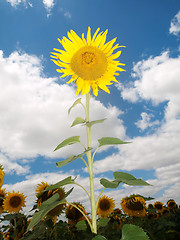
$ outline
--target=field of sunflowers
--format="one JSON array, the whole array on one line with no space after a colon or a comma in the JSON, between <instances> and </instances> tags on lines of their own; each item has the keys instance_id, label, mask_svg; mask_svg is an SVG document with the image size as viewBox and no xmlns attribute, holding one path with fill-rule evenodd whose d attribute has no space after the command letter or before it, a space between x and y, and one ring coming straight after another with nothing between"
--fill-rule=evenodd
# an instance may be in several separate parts
<instances>
[{"instance_id":1,"label":"field of sunflowers","mask_svg":"<svg viewBox=\"0 0 180 240\"><path fill-rule=\"evenodd\" d=\"M4 172L1 166L0 173L0 220L1 224L0 235L0 239L11 240L18 240L22 239L33 240L54 240L62 239L66 240L95 239L104 239L115 240L126 239L122 237L123 226L130 224L142 228L150 240L171 240L180 240L180 209L176 202L171 198L166 204L155 200L154 204L147 204L149 199L139 195L131 195L122 199L120 203L120 208L115 208L115 204L114 199L104 195L99 200L97 213L98 221L98 234L103 238L98 238L92 233L82 212L83 212L91 222L91 219L88 213L80 202L74 202L70 205L66 204L59 205L47 213L47 215L36 225L28 231L27 230L32 218L32 214L26 215L23 212L23 207L25 207L26 197L23 193L15 192L7 192L3 187L3 182ZM42 182L36 186L36 201L32 210L38 213L41 204L51 198L54 194L59 193L59 200L63 199L66 193L65 188L59 188L52 190L45 191L46 188L49 187L48 183ZM127 239L144 239L131 236ZM67 220L62 221L62 217Z\"/></svg>"}]
</instances>

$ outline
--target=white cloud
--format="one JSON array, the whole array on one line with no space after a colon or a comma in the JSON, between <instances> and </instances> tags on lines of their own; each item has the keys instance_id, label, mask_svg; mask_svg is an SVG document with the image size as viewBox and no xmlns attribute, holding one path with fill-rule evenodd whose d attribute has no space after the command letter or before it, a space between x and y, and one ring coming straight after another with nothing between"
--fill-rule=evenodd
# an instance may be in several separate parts
<instances>
[{"instance_id":1,"label":"white cloud","mask_svg":"<svg viewBox=\"0 0 180 240\"><path fill-rule=\"evenodd\" d=\"M151 114L147 114L146 112L142 112L141 114L141 118L143 119L141 119L136 122L135 121L135 125L143 131L148 128L156 125L159 125L160 122L158 120L152 121L151 122L151 118L155 117Z\"/></svg>"},{"instance_id":2,"label":"white cloud","mask_svg":"<svg viewBox=\"0 0 180 240\"><path fill-rule=\"evenodd\" d=\"M177 36L179 34L180 30L180 11L179 11L172 20L170 24L170 26L169 33Z\"/></svg>"},{"instance_id":3,"label":"white cloud","mask_svg":"<svg viewBox=\"0 0 180 240\"><path fill-rule=\"evenodd\" d=\"M43 3L45 8L48 13L47 17L48 16L51 14L51 11L54 6L55 5L54 0L43 0Z\"/></svg>"},{"instance_id":4,"label":"white cloud","mask_svg":"<svg viewBox=\"0 0 180 240\"><path fill-rule=\"evenodd\" d=\"M65 139L71 136L80 135L82 142L86 143L86 139L84 135L85 129L80 126L70 127L75 117L80 116L84 117L84 113L83 109L80 105L72 110L70 116L68 116L68 110L75 100L75 89L66 84L60 85L56 83L57 78L46 78L42 73L42 69L41 60L35 56L31 56L25 53L21 54L17 52L13 52L9 57L3 57L3 53L1 50L0 55L0 89L1 87L0 104L1 117L0 120L0 150L9 161L18 162L19 165L24 164L24 159L37 157L38 155L55 158L67 157L71 154L77 154L83 151L82 147L76 144L76 148L70 146L65 148L61 151L53 152L56 146ZM110 105L107 108L98 101L92 98L90 109L90 120L95 120L104 118L108 119L103 123L92 127L93 136L92 141L93 146L98 144L96 139L106 136L112 136L125 138L125 129L122 121L118 119L119 115L123 113L118 109Z\"/></svg>"},{"instance_id":5,"label":"white cloud","mask_svg":"<svg viewBox=\"0 0 180 240\"><path fill-rule=\"evenodd\" d=\"M70 12L69 11L65 11L67 12L64 12L64 16L67 18L71 19L72 16Z\"/></svg>"},{"instance_id":6,"label":"white cloud","mask_svg":"<svg viewBox=\"0 0 180 240\"><path fill-rule=\"evenodd\" d=\"M12 7L15 7L20 4L23 3L25 4L27 1L25 0L5 0L10 3Z\"/></svg>"}]
</instances>

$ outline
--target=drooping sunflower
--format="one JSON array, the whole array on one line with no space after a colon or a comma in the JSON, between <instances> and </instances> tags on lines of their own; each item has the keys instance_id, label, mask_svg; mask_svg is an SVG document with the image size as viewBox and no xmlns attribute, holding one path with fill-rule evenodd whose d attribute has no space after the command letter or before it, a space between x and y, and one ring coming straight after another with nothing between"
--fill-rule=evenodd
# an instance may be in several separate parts
<instances>
[{"instance_id":1,"label":"drooping sunflower","mask_svg":"<svg viewBox=\"0 0 180 240\"><path fill-rule=\"evenodd\" d=\"M86 220L82 213L76 208L75 207L71 205L67 205L65 209L65 215L68 220L68 223L72 225L74 225L78 222L82 220ZM76 206L88 217L88 213L86 212L84 207L83 207L81 203L77 202L73 202L72 204Z\"/></svg>"},{"instance_id":2,"label":"drooping sunflower","mask_svg":"<svg viewBox=\"0 0 180 240\"><path fill-rule=\"evenodd\" d=\"M117 39L115 38L110 41L106 43L106 37L108 30L98 33L100 29L99 27L91 38L91 29L92 28L88 27L87 37L86 40L83 33L81 38L72 30L67 33L69 38L63 37L63 40L58 39L64 50L54 48L51 57L53 58L52 61L61 68L56 71L62 74L61 77L71 76L71 79L66 83L76 82L77 89L76 94L86 94L92 89L94 95L97 96L98 94L98 90L103 90L108 93L111 91L106 87L114 82L118 82L115 77L120 74L118 72L124 71L124 69L120 68L121 65L125 65L116 60L120 55L122 51L118 51L115 53L112 52L120 47L124 47L117 44L114 47L113 45Z\"/></svg>"},{"instance_id":3,"label":"drooping sunflower","mask_svg":"<svg viewBox=\"0 0 180 240\"><path fill-rule=\"evenodd\" d=\"M112 213L115 206L115 202L114 199L104 195L105 196L102 196L99 200L97 208L97 215L102 217L106 217L109 216L110 213Z\"/></svg>"},{"instance_id":4,"label":"drooping sunflower","mask_svg":"<svg viewBox=\"0 0 180 240\"><path fill-rule=\"evenodd\" d=\"M174 209L178 207L176 203L173 199L169 199L171 200L168 200L167 205L168 208L170 209Z\"/></svg>"},{"instance_id":5,"label":"drooping sunflower","mask_svg":"<svg viewBox=\"0 0 180 240\"><path fill-rule=\"evenodd\" d=\"M4 210L9 212L10 213L17 213L21 210L22 210L23 207L25 207L25 198L27 197L22 194L24 193L15 192L13 191L12 193L8 192L6 196L6 198L5 200L4 198L3 205Z\"/></svg>"},{"instance_id":6,"label":"drooping sunflower","mask_svg":"<svg viewBox=\"0 0 180 240\"><path fill-rule=\"evenodd\" d=\"M163 207L163 203L159 201L156 201L153 205L153 206L159 214L160 213L162 212L164 208Z\"/></svg>"},{"instance_id":7,"label":"drooping sunflower","mask_svg":"<svg viewBox=\"0 0 180 240\"><path fill-rule=\"evenodd\" d=\"M146 212L146 204L145 200L141 197L135 195L131 195L128 197L126 197L122 199L120 204L124 213L128 214L130 216L141 217L145 216Z\"/></svg>"},{"instance_id":8,"label":"drooping sunflower","mask_svg":"<svg viewBox=\"0 0 180 240\"><path fill-rule=\"evenodd\" d=\"M46 187L50 187L49 186L47 182L45 183L46 182L41 182L41 183L37 185L35 192L36 192L36 196L38 197L42 192L42 191L46 189Z\"/></svg>"},{"instance_id":9,"label":"drooping sunflower","mask_svg":"<svg viewBox=\"0 0 180 240\"><path fill-rule=\"evenodd\" d=\"M6 194L5 189L1 189L0 187L0 215L3 211L4 212L3 202L3 198L7 197L6 196Z\"/></svg>"}]
</instances>

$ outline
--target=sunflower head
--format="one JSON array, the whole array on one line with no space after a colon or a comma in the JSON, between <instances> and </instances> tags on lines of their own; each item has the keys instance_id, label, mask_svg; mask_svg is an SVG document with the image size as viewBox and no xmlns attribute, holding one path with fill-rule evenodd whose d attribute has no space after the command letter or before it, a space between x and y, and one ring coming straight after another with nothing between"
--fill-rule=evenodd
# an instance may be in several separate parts
<instances>
[{"instance_id":1,"label":"sunflower head","mask_svg":"<svg viewBox=\"0 0 180 240\"><path fill-rule=\"evenodd\" d=\"M0 214L4 211L3 202L4 198L5 200L6 194L5 189L1 189L0 187Z\"/></svg>"},{"instance_id":2,"label":"sunflower head","mask_svg":"<svg viewBox=\"0 0 180 240\"><path fill-rule=\"evenodd\" d=\"M115 215L114 215L110 217L110 222L113 223L114 223L114 222L118 224L118 228L122 228L122 224L123 226L121 218L119 216Z\"/></svg>"},{"instance_id":3,"label":"sunflower head","mask_svg":"<svg viewBox=\"0 0 180 240\"><path fill-rule=\"evenodd\" d=\"M0 188L3 184L3 175L0 174ZM1 171L1 170L0 169L0 171Z\"/></svg>"},{"instance_id":4,"label":"sunflower head","mask_svg":"<svg viewBox=\"0 0 180 240\"><path fill-rule=\"evenodd\" d=\"M53 55L51 55L52 61L60 68L56 70L63 75L60 76L63 77L70 76L70 80L66 83L75 82L77 87L76 95L80 93L83 94L87 94L91 89L96 97L98 94L98 90L103 90L108 93L110 93L107 86L112 84L114 82L118 82L115 77L115 75L120 75L117 73L125 70L118 66L125 64L123 64L116 60L120 55L122 51L118 51L115 53L113 53L114 50L125 46L120 46L117 44L113 46L116 40L116 38L106 43L107 30L98 34L99 30L99 27L91 38L91 29L89 26L87 34L86 40L83 33L81 39L72 29L68 34L68 38L64 37L62 40L58 39L64 50L57 49L53 49L57 52L52 52Z\"/></svg>"},{"instance_id":5,"label":"sunflower head","mask_svg":"<svg viewBox=\"0 0 180 240\"><path fill-rule=\"evenodd\" d=\"M46 187L50 187L49 186L46 181L46 184L45 182L41 182L41 183L37 185L35 192L36 192L36 196L38 197L42 192L42 191L46 189Z\"/></svg>"},{"instance_id":6,"label":"sunflower head","mask_svg":"<svg viewBox=\"0 0 180 240\"><path fill-rule=\"evenodd\" d=\"M167 206L169 209L173 209L177 208L177 206L176 202L172 199L170 199L169 201L168 199Z\"/></svg>"},{"instance_id":7,"label":"sunflower head","mask_svg":"<svg viewBox=\"0 0 180 240\"><path fill-rule=\"evenodd\" d=\"M163 207L163 203L159 201L156 201L153 205L153 206L159 214L160 213L162 212L164 208Z\"/></svg>"},{"instance_id":8,"label":"sunflower head","mask_svg":"<svg viewBox=\"0 0 180 240\"><path fill-rule=\"evenodd\" d=\"M85 220L85 218L81 212L75 207L71 205L67 205L65 209L65 215L68 220L68 223L74 225L78 222L82 220ZM81 203L77 202L73 202L72 204L78 207L84 214L88 216L88 214L85 210L85 209L82 205Z\"/></svg>"},{"instance_id":9,"label":"sunflower head","mask_svg":"<svg viewBox=\"0 0 180 240\"><path fill-rule=\"evenodd\" d=\"M115 203L114 199L104 195L105 196L102 196L99 200L97 208L97 215L101 217L105 217L110 216L108 215L112 213L115 206Z\"/></svg>"},{"instance_id":10,"label":"sunflower head","mask_svg":"<svg viewBox=\"0 0 180 240\"><path fill-rule=\"evenodd\" d=\"M128 214L130 216L141 217L145 216L146 212L146 204L145 200L141 197L135 195L131 195L128 197L126 197L121 200L121 203L120 203L124 213Z\"/></svg>"},{"instance_id":11,"label":"sunflower head","mask_svg":"<svg viewBox=\"0 0 180 240\"><path fill-rule=\"evenodd\" d=\"M10 213L19 213L20 210L22 210L22 207L25 207L25 201L26 195L25 197L22 193L16 192L15 194L14 190L11 194L9 191L7 195L6 196L6 197L3 202L3 206L4 210L9 212Z\"/></svg>"}]
</instances>

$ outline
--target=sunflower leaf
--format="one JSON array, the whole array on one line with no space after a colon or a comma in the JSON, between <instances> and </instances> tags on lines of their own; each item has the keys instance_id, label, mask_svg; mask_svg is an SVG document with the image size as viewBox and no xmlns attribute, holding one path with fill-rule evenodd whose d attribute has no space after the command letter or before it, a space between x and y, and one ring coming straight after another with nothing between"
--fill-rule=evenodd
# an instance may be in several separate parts
<instances>
[{"instance_id":1,"label":"sunflower leaf","mask_svg":"<svg viewBox=\"0 0 180 240\"><path fill-rule=\"evenodd\" d=\"M106 118L98 120L88 122L85 124L89 127L91 127L95 124L104 122L106 119Z\"/></svg>"},{"instance_id":2,"label":"sunflower leaf","mask_svg":"<svg viewBox=\"0 0 180 240\"><path fill-rule=\"evenodd\" d=\"M74 180L76 179L72 179L71 176L68 177L60 181L55 184L53 184L46 188L44 191L47 191L59 188L66 185L70 184L74 184L75 183Z\"/></svg>"},{"instance_id":3,"label":"sunflower leaf","mask_svg":"<svg viewBox=\"0 0 180 240\"><path fill-rule=\"evenodd\" d=\"M78 99L77 99L69 109L68 112L68 116L70 113L71 109L75 107L77 104L81 104L81 98L80 98Z\"/></svg>"},{"instance_id":4,"label":"sunflower leaf","mask_svg":"<svg viewBox=\"0 0 180 240\"><path fill-rule=\"evenodd\" d=\"M121 181L121 182L126 184L128 185L143 186L150 186L150 184L141 179L137 179L132 175L128 173L120 172L115 172L113 173L115 180Z\"/></svg>"},{"instance_id":5,"label":"sunflower leaf","mask_svg":"<svg viewBox=\"0 0 180 240\"><path fill-rule=\"evenodd\" d=\"M91 148L88 149L83 152L83 153L76 156L77 155L72 155L66 159L58 162L56 164L57 167L61 167L64 166L69 163L77 159L82 157L85 153L93 149Z\"/></svg>"},{"instance_id":6,"label":"sunflower leaf","mask_svg":"<svg viewBox=\"0 0 180 240\"><path fill-rule=\"evenodd\" d=\"M100 218L98 221L98 227L106 227L109 221L109 219L107 218Z\"/></svg>"},{"instance_id":7,"label":"sunflower leaf","mask_svg":"<svg viewBox=\"0 0 180 240\"><path fill-rule=\"evenodd\" d=\"M107 240L104 236L100 235L98 235L96 236L91 240Z\"/></svg>"},{"instance_id":8,"label":"sunflower leaf","mask_svg":"<svg viewBox=\"0 0 180 240\"><path fill-rule=\"evenodd\" d=\"M85 123L86 122L83 118L79 117L77 117L73 122L71 126L71 127L75 126L79 124Z\"/></svg>"},{"instance_id":9,"label":"sunflower leaf","mask_svg":"<svg viewBox=\"0 0 180 240\"><path fill-rule=\"evenodd\" d=\"M131 142L125 142L119 139L120 138L108 137L103 137L100 139L98 139L99 145L99 147L106 145L113 145L126 144Z\"/></svg>"},{"instance_id":10,"label":"sunflower leaf","mask_svg":"<svg viewBox=\"0 0 180 240\"><path fill-rule=\"evenodd\" d=\"M121 182L121 181L116 180L110 181L104 178L102 178L101 180L100 178L100 183L106 188L117 188Z\"/></svg>"},{"instance_id":11,"label":"sunflower leaf","mask_svg":"<svg viewBox=\"0 0 180 240\"><path fill-rule=\"evenodd\" d=\"M52 196L52 197L45 201L41 204L40 211L34 213L34 214L28 227L26 232L27 232L41 221L41 219L45 217L48 213L50 211L56 207L57 206L61 204L63 204L67 202L65 199L72 191L73 189L72 187L65 195L63 199L61 200L59 200L59 194L57 193Z\"/></svg>"},{"instance_id":12,"label":"sunflower leaf","mask_svg":"<svg viewBox=\"0 0 180 240\"><path fill-rule=\"evenodd\" d=\"M146 232L143 231L143 229L135 225L131 224L125 224L122 228L122 238L119 240L149 240L149 238L146 233Z\"/></svg>"},{"instance_id":13,"label":"sunflower leaf","mask_svg":"<svg viewBox=\"0 0 180 240\"><path fill-rule=\"evenodd\" d=\"M57 146L54 151L55 151L65 146L74 144L75 143L80 142L79 138L81 137L77 136L72 136L74 137L70 137L66 139Z\"/></svg>"},{"instance_id":14,"label":"sunflower leaf","mask_svg":"<svg viewBox=\"0 0 180 240\"><path fill-rule=\"evenodd\" d=\"M76 225L77 230L84 230L84 232L87 228L87 225L85 220L81 220L83 221L79 221Z\"/></svg>"}]
</instances>

